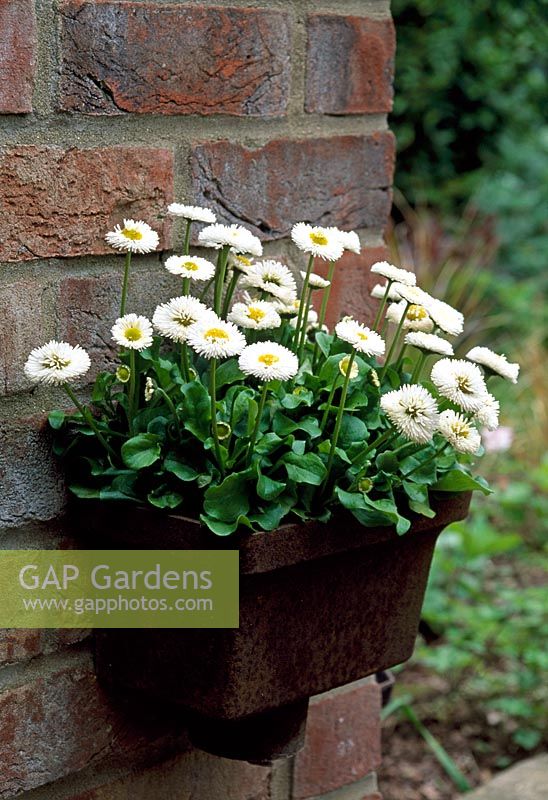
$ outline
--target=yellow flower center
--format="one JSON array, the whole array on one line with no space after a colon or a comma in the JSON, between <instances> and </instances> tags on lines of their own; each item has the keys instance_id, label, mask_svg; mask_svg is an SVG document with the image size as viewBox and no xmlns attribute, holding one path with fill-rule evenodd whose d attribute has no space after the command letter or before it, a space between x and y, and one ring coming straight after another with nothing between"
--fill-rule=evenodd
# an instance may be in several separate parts
<instances>
[{"instance_id":1,"label":"yellow flower center","mask_svg":"<svg viewBox=\"0 0 548 800\"><path fill-rule=\"evenodd\" d=\"M328 238L323 233L317 232L310 232L309 236L310 236L311 241L315 244L320 246L324 246L328 244Z\"/></svg>"},{"instance_id":2,"label":"yellow flower center","mask_svg":"<svg viewBox=\"0 0 548 800\"><path fill-rule=\"evenodd\" d=\"M258 323L266 316L266 312L260 308L254 307L248 307L248 315L253 321Z\"/></svg>"},{"instance_id":3,"label":"yellow flower center","mask_svg":"<svg viewBox=\"0 0 548 800\"><path fill-rule=\"evenodd\" d=\"M228 340L229 336L227 332L220 328L211 328L204 333L204 338L213 342L220 340Z\"/></svg>"},{"instance_id":4,"label":"yellow flower center","mask_svg":"<svg viewBox=\"0 0 548 800\"><path fill-rule=\"evenodd\" d=\"M267 366L271 366L276 363L279 362L280 358L274 354L270 353L261 354L258 358L258 361L266 365Z\"/></svg>"},{"instance_id":5,"label":"yellow flower center","mask_svg":"<svg viewBox=\"0 0 548 800\"><path fill-rule=\"evenodd\" d=\"M72 360L68 359L64 359L57 354L52 354L49 358L45 359L44 363L44 367L48 369L52 369L61 370L69 366Z\"/></svg>"},{"instance_id":6,"label":"yellow flower center","mask_svg":"<svg viewBox=\"0 0 548 800\"><path fill-rule=\"evenodd\" d=\"M236 255L236 260L241 264L248 267L252 265L252 261L244 256L240 255L238 255L237 257Z\"/></svg>"},{"instance_id":7,"label":"yellow flower center","mask_svg":"<svg viewBox=\"0 0 548 800\"><path fill-rule=\"evenodd\" d=\"M124 333L125 338L129 341L139 341L143 335L141 330L137 327L128 327Z\"/></svg>"},{"instance_id":8,"label":"yellow flower center","mask_svg":"<svg viewBox=\"0 0 548 800\"><path fill-rule=\"evenodd\" d=\"M357 331L357 336L360 340L365 341L368 339L368 335L363 332L359 331L358 333Z\"/></svg>"},{"instance_id":9,"label":"yellow flower center","mask_svg":"<svg viewBox=\"0 0 548 800\"><path fill-rule=\"evenodd\" d=\"M454 421L451 426L453 432L457 437L462 438L467 438L470 432L468 426L460 422Z\"/></svg>"},{"instance_id":10,"label":"yellow flower center","mask_svg":"<svg viewBox=\"0 0 548 800\"><path fill-rule=\"evenodd\" d=\"M279 276L275 274L272 274L264 273L263 277L263 281L266 283L268 282L273 284L276 286L280 286L281 282Z\"/></svg>"},{"instance_id":11,"label":"yellow flower center","mask_svg":"<svg viewBox=\"0 0 548 800\"><path fill-rule=\"evenodd\" d=\"M428 315L425 308L422 306L413 304L409 306L406 316L408 320L413 321L419 321L425 319Z\"/></svg>"},{"instance_id":12,"label":"yellow flower center","mask_svg":"<svg viewBox=\"0 0 548 800\"><path fill-rule=\"evenodd\" d=\"M183 263L183 268L188 271L195 271L199 270L199 266L195 262L189 261Z\"/></svg>"},{"instance_id":13,"label":"yellow flower center","mask_svg":"<svg viewBox=\"0 0 548 800\"><path fill-rule=\"evenodd\" d=\"M131 240L136 241L141 240L143 237L142 233L136 229L132 228L124 228L121 232L123 236Z\"/></svg>"},{"instance_id":14,"label":"yellow flower center","mask_svg":"<svg viewBox=\"0 0 548 800\"><path fill-rule=\"evenodd\" d=\"M177 324L181 325L183 327L187 327L197 321L192 317L187 314L181 313L183 314L173 315L173 321Z\"/></svg>"},{"instance_id":15,"label":"yellow flower center","mask_svg":"<svg viewBox=\"0 0 548 800\"><path fill-rule=\"evenodd\" d=\"M470 380L468 376L463 375L457 376L456 380L458 388L462 393L472 394L473 390L470 384Z\"/></svg>"}]
</instances>

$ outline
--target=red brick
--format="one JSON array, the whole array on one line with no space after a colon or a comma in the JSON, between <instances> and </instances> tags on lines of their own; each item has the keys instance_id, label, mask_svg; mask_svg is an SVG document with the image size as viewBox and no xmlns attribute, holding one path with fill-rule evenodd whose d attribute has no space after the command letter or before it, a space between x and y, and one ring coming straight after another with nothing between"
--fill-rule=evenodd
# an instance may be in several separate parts
<instances>
[{"instance_id":1,"label":"red brick","mask_svg":"<svg viewBox=\"0 0 548 800\"><path fill-rule=\"evenodd\" d=\"M48 629L41 630L33 629L29 630L21 629L0 629L0 666L27 661L41 654L54 652L81 641L90 635L90 631L81 629Z\"/></svg>"},{"instance_id":2,"label":"red brick","mask_svg":"<svg viewBox=\"0 0 548 800\"><path fill-rule=\"evenodd\" d=\"M158 229L162 228L160 217L172 198L173 178L173 152L167 149L123 146L83 149L28 145L0 149L0 260L21 261L44 257L65 257L112 252L104 242L104 234L124 217L142 218Z\"/></svg>"},{"instance_id":3,"label":"red brick","mask_svg":"<svg viewBox=\"0 0 548 800\"><path fill-rule=\"evenodd\" d=\"M378 301L370 297L370 292L373 286L379 282L379 276L373 274L368 270L373 263L388 259L388 252L385 246L376 247L363 249L360 255L348 253L338 262L335 270L328 309L327 323L331 328L342 316L351 315L360 321L370 325L373 321L378 307ZM325 277L328 270L328 264L321 262L316 265L316 271ZM319 291L314 299L316 307L320 307L321 299Z\"/></svg>"},{"instance_id":4,"label":"red brick","mask_svg":"<svg viewBox=\"0 0 548 800\"><path fill-rule=\"evenodd\" d=\"M380 765L380 692L377 683L360 681L313 699L310 706L304 749L296 756L294 775L293 796L295 800L302 800L326 793L360 780Z\"/></svg>"},{"instance_id":5,"label":"red brick","mask_svg":"<svg viewBox=\"0 0 548 800\"><path fill-rule=\"evenodd\" d=\"M0 287L0 318L2 322L2 336L0 336L0 395L17 391L28 386L28 382L23 372L23 367L29 353L34 347L43 342L36 337L40 336L42 300L45 288L37 281L25 280Z\"/></svg>"},{"instance_id":6,"label":"red brick","mask_svg":"<svg viewBox=\"0 0 548 800\"><path fill-rule=\"evenodd\" d=\"M265 800L269 797L270 769L251 765L246 763L226 760L195 751L184 756L131 776L67 798L67 800L135 800L149 800L153 798L164 798L202 800Z\"/></svg>"},{"instance_id":7,"label":"red brick","mask_svg":"<svg viewBox=\"0 0 548 800\"><path fill-rule=\"evenodd\" d=\"M0 5L0 74L2 78L0 85L0 113L7 114L31 113L37 43L34 4L31 0L4 0Z\"/></svg>"},{"instance_id":8,"label":"red brick","mask_svg":"<svg viewBox=\"0 0 548 800\"><path fill-rule=\"evenodd\" d=\"M308 38L305 111L329 114L352 114L389 112L392 107L392 86L395 48L395 30L391 19L379 20L362 17L320 13L309 15L307 22Z\"/></svg>"},{"instance_id":9,"label":"red brick","mask_svg":"<svg viewBox=\"0 0 548 800\"><path fill-rule=\"evenodd\" d=\"M17 420L0 422L0 485L2 489L2 500L0 504L0 527L14 527L30 521L43 521L51 519L62 511L65 500L64 482L58 465L55 461L51 451L51 442L44 417L33 417Z\"/></svg>"},{"instance_id":10,"label":"red brick","mask_svg":"<svg viewBox=\"0 0 548 800\"><path fill-rule=\"evenodd\" d=\"M211 206L221 221L243 223L265 241L286 237L293 223L300 221L351 228L385 228L391 200L388 188L391 184L394 161L394 140L390 132L379 132L366 136L341 136L308 140L279 138L261 147L248 147L226 141L195 144L191 162L196 203Z\"/></svg>"},{"instance_id":11,"label":"red brick","mask_svg":"<svg viewBox=\"0 0 548 800\"><path fill-rule=\"evenodd\" d=\"M239 116L278 116L285 113L290 85L290 32L287 14L270 9L217 8L199 5L192 7L164 3L90 2L83 0L72 0L62 4L62 67L59 105L61 109L93 114L148 113L173 114L227 114Z\"/></svg>"}]
</instances>

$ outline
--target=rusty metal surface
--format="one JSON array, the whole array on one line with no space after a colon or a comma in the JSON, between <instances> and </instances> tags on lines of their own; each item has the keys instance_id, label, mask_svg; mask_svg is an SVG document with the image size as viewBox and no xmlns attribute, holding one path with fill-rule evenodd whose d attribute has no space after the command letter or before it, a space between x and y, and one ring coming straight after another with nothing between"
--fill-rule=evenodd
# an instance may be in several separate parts
<instances>
[{"instance_id":1,"label":"rusty metal surface","mask_svg":"<svg viewBox=\"0 0 548 800\"><path fill-rule=\"evenodd\" d=\"M470 495L460 495L441 502L435 520L420 519L405 536L397 537L390 528L362 529L361 545L356 545L356 529L331 526L312 553L311 537L316 535L309 526L289 526L277 532L292 552L288 560L276 548L269 565L267 552L270 534L251 535L243 544L243 552L254 554L244 563L257 569L241 575L240 628L235 630L120 630L97 632L96 640L97 671L101 681L116 689L134 689L170 703L178 703L198 713L221 720L231 720L276 709L400 663L411 656L435 541L445 524L465 516ZM126 523L133 532L140 519L128 519L132 512L125 506ZM188 524L179 518L175 523L183 528ZM156 526L156 547L161 534ZM344 540L350 549L340 550Z\"/></svg>"}]
</instances>

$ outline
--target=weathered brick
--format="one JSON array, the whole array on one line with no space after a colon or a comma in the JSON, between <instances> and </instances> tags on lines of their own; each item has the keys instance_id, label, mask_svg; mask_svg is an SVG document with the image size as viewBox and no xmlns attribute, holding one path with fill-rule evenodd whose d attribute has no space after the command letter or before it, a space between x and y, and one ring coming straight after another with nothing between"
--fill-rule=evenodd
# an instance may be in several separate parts
<instances>
[{"instance_id":1,"label":"weathered brick","mask_svg":"<svg viewBox=\"0 0 548 800\"><path fill-rule=\"evenodd\" d=\"M161 231L162 225L160 218L172 198L173 178L173 152L167 149L124 146L82 149L30 145L0 149L0 260L21 261L44 257L65 257L112 252L104 242L104 234L124 217L142 218Z\"/></svg>"},{"instance_id":2,"label":"weathered brick","mask_svg":"<svg viewBox=\"0 0 548 800\"><path fill-rule=\"evenodd\" d=\"M66 800L149 800L154 797L163 798L202 800L265 800L269 797L270 769L211 756L199 751L195 751L156 767L70 797Z\"/></svg>"},{"instance_id":3,"label":"weathered brick","mask_svg":"<svg viewBox=\"0 0 548 800\"><path fill-rule=\"evenodd\" d=\"M356 782L377 768L380 763L380 691L376 682L360 681L316 697L311 701L304 749L296 756L294 773L293 796L296 800L315 797Z\"/></svg>"},{"instance_id":4,"label":"weathered brick","mask_svg":"<svg viewBox=\"0 0 548 800\"><path fill-rule=\"evenodd\" d=\"M90 635L90 631L81 629L32 629L28 630L22 629L0 629L0 666L27 661L39 655L54 652L81 641Z\"/></svg>"},{"instance_id":5,"label":"weathered brick","mask_svg":"<svg viewBox=\"0 0 548 800\"><path fill-rule=\"evenodd\" d=\"M0 288L0 395L17 391L29 385L23 373L23 367L30 350L42 342L37 340L41 326L41 313L44 288L38 281L25 280L12 283Z\"/></svg>"},{"instance_id":6,"label":"weathered brick","mask_svg":"<svg viewBox=\"0 0 548 800\"><path fill-rule=\"evenodd\" d=\"M4 0L0 5L0 74L2 78L0 85L0 113L7 114L27 113L32 111L32 95L33 91L37 41L35 12L33 0Z\"/></svg>"},{"instance_id":7,"label":"weathered brick","mask_svg":"<svg viewBox=\"0 0 548 800\"><path fill-rule=\"evenodd\" d=\"M305 111L332 114L378 113L391 111L392 106L392 89L395 43L395 33L392 19L379 20L362 17L320 13L309 15L307 22L308 36Z\"/></svg>"},{"instance_id":8,"label":"weathered brick","mask_svg":"<svg viewBox=\"0 0 548 800\"><path fill-rule=\"evenodd\" d=\"M373 286L379 282L379 276L371 274L369 269L372 264L378 261L387 260L388 252L386 246L364 248L360 255L346 253L336 265L330 297L326 322L331 328L342 316L351 315L365 324L372 324L378 305L378 300L371 298L370 293ZM328 270L328 264L321 262L315 266L316 271L325 277ZM321 303L321 297L315 296L314 301L318 309Z\"/></svg>"},{"instance_id":9,"label":"weathered brick","mask_svg":"<svg viewBox=\"0 0 548 800\"><path fill-rule=\"evenodd\" d=\"M61 109L95 114L146 113L175 114L228 114L240 116L274 116L285 114L290 84L290 32L287 14L271 9L220 8L200 5L192 7L153 2L134 4L123 2L90 3L83 0L72 0L62 4L62 65L59 105Z\"/></svg>"},{"instance_id":10,"label":"weathered brick","mask_svg":"<svg viewBox=\"0 0 548 800\"><path fill-rule=\"evenodd\" d=\"M0 481L1 491L0 514L0 527L14 527L25 522L50 520L62 511L65 500L64 485L60 471L51 452L51 442L47 432L45 417L32 417L8 422L0 422Z\"/></svg>"},{"instance_id":11,"label":"weathered brick","mask_svg":"<svg viewBox=\"0 0 548 800\"><path fill-rule=\"evenodd\" d=\"M389 189L392 178L394 158L394 138L389 132L379 132L366 136L342 136L312 139L278 139L260 147L248 147L226 141L196 144L193 149L192 168L195 202L212 207L222 221L243 223L265 241L285 237L294 223L302 220L317 224L339 226L343 228L384 228L389 212L391 199Z\"/></svg>"}]
</instances>

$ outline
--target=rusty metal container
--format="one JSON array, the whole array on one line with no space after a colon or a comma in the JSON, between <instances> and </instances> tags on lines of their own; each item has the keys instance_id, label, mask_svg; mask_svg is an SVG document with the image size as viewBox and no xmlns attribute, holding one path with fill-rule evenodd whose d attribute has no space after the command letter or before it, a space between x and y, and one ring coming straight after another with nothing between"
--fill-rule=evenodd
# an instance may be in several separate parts
<instances>
[{"instance_id":1,"label":"rusty metal container","mask_svg":"<svg viewBox=\"0 0 548 800\"><path fill-rule=\"evenodd\" d=\"M240 627L236 629L121 629L96 632L96 670L101 683L117 694L180 707L194 744L218 755L261 763L296 753L302 741L309 697L406 661L413 651L428 574L437 537L445 526L467 515L471 494L463 493L437 501L435 518L415 517L411 529L401 538L392 527L364 528L352 516L342 515L329 524L312 523L284 526L273 532L218 539L190 519L126 505L118 512L113 504L79 504L78 523L81 532L93 535L94 546L170 549L240 549Z\"/></svg>"}]
</instances>

